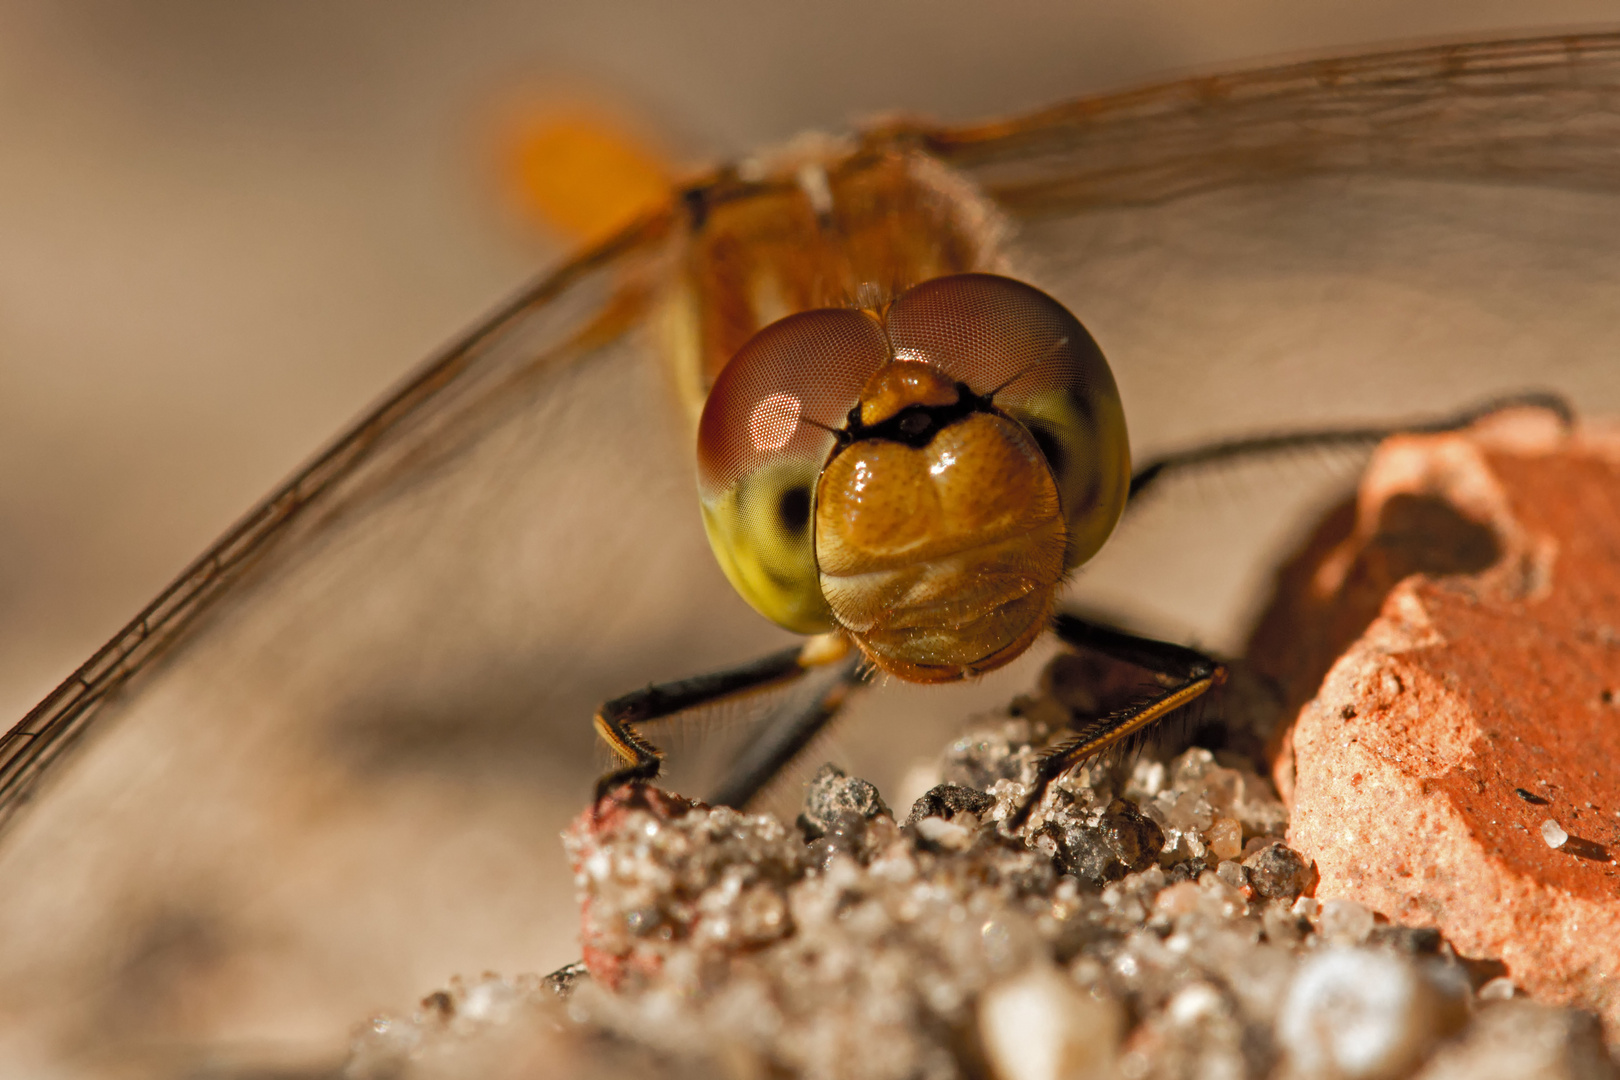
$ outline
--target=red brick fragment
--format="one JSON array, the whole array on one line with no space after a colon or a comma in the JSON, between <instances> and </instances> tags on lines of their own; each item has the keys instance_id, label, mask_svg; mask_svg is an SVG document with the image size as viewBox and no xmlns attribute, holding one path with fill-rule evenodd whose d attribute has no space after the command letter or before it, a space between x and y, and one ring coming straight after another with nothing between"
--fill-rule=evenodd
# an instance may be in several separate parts
<instances>
[{"instance_id":1,"label":"red brick fragment","mask_svg":"<svg viewBox=\"0 0 1620 1080\"><path fill-rule=\"evenodd\" d=\"M1612 1040L1620 1035L1620 638L1620 433L1609 430L1566 436L1545 418L1519 413L1463 434L1391 439L1378 451L1353 505L1333 515L1281 577L1278 596L1251 643L1251 658L1304 707L1276 749L1275 775L1293 814L1288 842L1318 864L1318 897L1351 897L1401 923L1437 926L1463 955L1500 959L1517 985L1543 1000L1584 1006L1604 1014ZM1550 817L1570 838L1552 848L1541 828Z\"/></svg>"}]
</instances>

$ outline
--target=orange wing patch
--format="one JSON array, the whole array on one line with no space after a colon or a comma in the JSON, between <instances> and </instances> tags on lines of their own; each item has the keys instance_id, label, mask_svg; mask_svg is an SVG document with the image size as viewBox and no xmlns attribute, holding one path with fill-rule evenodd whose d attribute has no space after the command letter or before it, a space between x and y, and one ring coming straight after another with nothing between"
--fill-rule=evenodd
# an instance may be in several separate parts
<instances>
[{"instance_id":1,"label":"orange wing patch","mask_svg":"<svg viewBox=\"0 0 1620 1080\"><path fill-rule=\"evenodd\" d=\"M499 165L509 201L524 218L573 245L584 246L604 240L667 199L677 169L658 145L608 110L578 103L541 103L512 108L498 128Z\"/></svg>"}]
</instances>

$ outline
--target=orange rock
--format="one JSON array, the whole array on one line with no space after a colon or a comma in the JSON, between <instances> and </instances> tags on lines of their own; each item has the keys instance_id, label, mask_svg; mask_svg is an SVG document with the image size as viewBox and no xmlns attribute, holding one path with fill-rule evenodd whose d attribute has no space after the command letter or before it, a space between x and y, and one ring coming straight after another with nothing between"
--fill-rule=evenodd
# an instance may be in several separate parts
<instances>
[{"instance_id":1,"label":"orange rock","mask_svg":"<svg viewBox=\"0 0 1620 1080\"><path fill-rule=\"evenodd\" d=\"M1620 432L1590 430L1568 437L1543 417L1517 413L1464 434L1391 439L1379 449L1352 507L1340 508L1281 576L1277 598L1251 641L1251 657L1301 706L1296 723L1276 744L1275 776L1293 812L1288 842L1318 864L1318 897L1351 897L1400 923L1437 926L1464 956L1500 959L1516 985L1543 1000L1589 1007L1605 1016L1611 1040L1620 1037L1620 833Z\"/></svg>"}]
</instances>

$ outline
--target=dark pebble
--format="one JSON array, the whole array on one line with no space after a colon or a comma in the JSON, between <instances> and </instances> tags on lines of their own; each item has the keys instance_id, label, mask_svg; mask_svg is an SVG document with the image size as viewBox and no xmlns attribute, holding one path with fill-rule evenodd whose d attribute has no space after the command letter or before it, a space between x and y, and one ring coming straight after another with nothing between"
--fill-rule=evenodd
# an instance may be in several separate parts
<instances>
[{"instance_id":1,"label":"dark pebble","mask_svg":"<svg viewBox=\"0 0 1620 1080\"><path fill-rule=\"evenodd\" d=\"M1415 927L1392 925L1374 926L1368 940L1369 944L1386 946L1404 954L1416 956L1439 954L1443 939L1440 930L1435 927Z\"/></svg>"},{"instance_id":2,"label":"dark pebble","mask_svg":"<svg viewBox=\"0 0 1620 1080\"><path fill-rule=\"evenodd\" d=\"M560 998L567 998L579 983L590 978L585 965L582 961L576 961L554 971L543 978L543 984Z\"/></svg>"},{"instance_id":3,"label":"dark pebble","mask_svg":"<svg viewBox=\"0 0 1620 1080\"><path fill-rule=\"evenodd\" d=\"M1306 892L1314 886L1317 877L1314 867L1299 854L1279 841L1256 852L1243 861L1251 887L1262 898L1291 900Z\"/></svg>"},{"instance_id":4,"label":"dark pebble","mask_svg":"<svg viewBox=\"0 0 1620 1080\"><path fill-rule=\"evenodd\" d=\"M809 840L819 839L836 830L848 834L852 818L863 822L879 815L893 816L873 784L858 778L852 778L829 762L823 765L810 782L804 809L798 819L798 825Z\"/></svg>"},{"instance_id":5,"label":"dark pebble","mask_svg":"<svg viewBox=\"0 0 1620 1080\"><path fill-rule=\"evenodd\" d=\"M1115 798L1104 812L1100 826L1123 864L1129 872L1144 870L1155 864L1165 842L1165 837L1160 827L1140 812L1136 804L1127 800Z\"/></svg>"},{"instance_id":6,"label":"dark pebble","mask_svg":"<svg viewBox=\"0 0 1620 1080\"><path fill-rule=\"evenodd\" d=\"M1055 841L1057 849L1057 862L1065 872L1090 885L1100 886L1155 864L1164 844L1164 833L1152 820L1142 815L1134 803L1123 799L1116 799L1109 804L1097 826L1049 823L1041 832Z\"/></svg>"},{"instance_id":7,"label":"dark pebble","mask_svg":"<svg viewBox=\"0 0 1620 1080\"><path fill-rule=\"evenodd\" d=\"M939 817L950 820L960 813L980 814L994 804L994 798L984 792L955 784L945 783L937 786L927 792L914 803L905 824L912 825L927 817Z\"/></svg>"}]
</instances>

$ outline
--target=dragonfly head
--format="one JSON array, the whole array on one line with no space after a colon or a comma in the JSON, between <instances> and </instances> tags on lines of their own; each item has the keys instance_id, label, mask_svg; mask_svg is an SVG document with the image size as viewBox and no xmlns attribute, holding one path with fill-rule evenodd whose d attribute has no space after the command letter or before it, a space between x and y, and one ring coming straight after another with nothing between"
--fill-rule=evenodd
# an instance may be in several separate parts
<instances>
[{"instance_id":1,"label":"dragonfly head","mask_svg":"<svg viewBox=\"0 0 1620 1080\"><path fill-rule=\"evenodd\" d=\"M843 629L877 667L910 681L941 683L993 670L1020 655L1046 627L1062 578L1101 547L1120 515L1128 488L1129 456L1123 413L1110 371L1089 335L1066 309L1038 290L1010 279L973 273L935 279L905 292L882 310L824 309L796 314L764 328L732 359L711 390L699 428L700 495L710 542L726 575L744 598L775 622L804 633Z\"/></svg>"}]
</instances>

